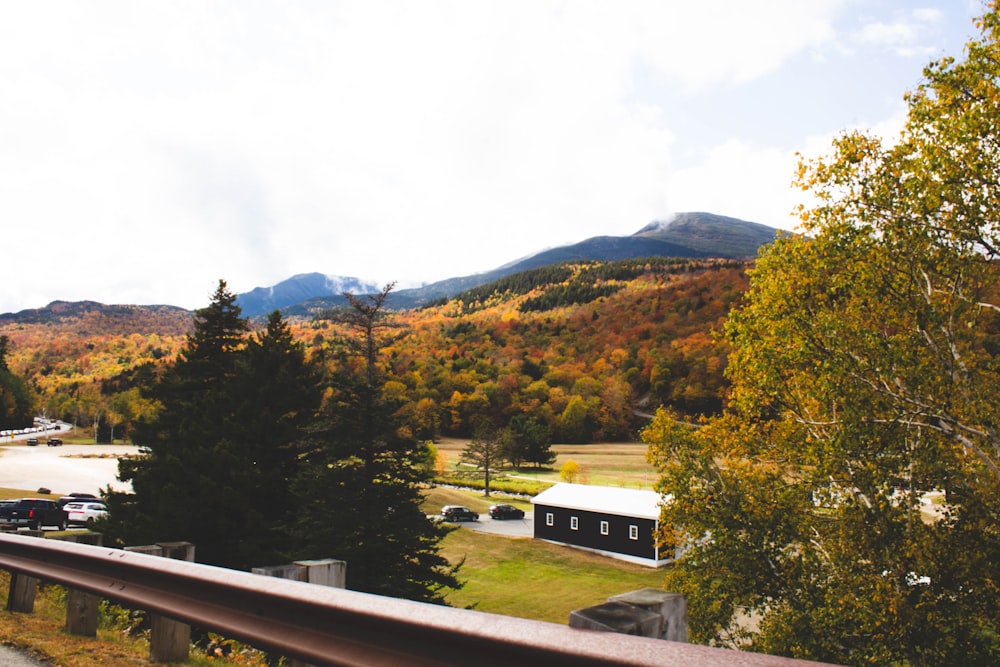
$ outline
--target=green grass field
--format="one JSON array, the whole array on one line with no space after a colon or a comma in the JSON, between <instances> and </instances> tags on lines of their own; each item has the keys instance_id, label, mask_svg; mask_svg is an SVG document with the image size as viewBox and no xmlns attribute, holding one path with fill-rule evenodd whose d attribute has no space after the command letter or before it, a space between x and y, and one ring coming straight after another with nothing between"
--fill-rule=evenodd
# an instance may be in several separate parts
<instances>
[{"instance_id":1,"label":"green grass field","mask_svg":"<svg viewBox=\"0 0 1000 667\"><path fill-rule=\"evenodd\" d=\"M512 538L482 533L466 528L458 528L445 538L442 552L452 563L464 561L458 577L465 583L463 588L449 594L447 600L452 606L505 615L566 624L571 611L603 603L610 596L644 588L662 588L663 571L619 561L584 551L527 538Z\"/></svg>"}]
</instances>

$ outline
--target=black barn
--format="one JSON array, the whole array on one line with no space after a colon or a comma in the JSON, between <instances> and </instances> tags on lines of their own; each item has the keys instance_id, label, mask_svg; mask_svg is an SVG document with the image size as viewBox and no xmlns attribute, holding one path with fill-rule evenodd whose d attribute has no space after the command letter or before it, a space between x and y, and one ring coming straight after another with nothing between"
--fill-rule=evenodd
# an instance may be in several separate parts
<instances>
[{"instance_id":1,"label":"black barn","mask_svg":"<svg viewBox=\"0 0 1000 667\"><path fill-rule=\"evenodd\" d=\"M659 523L661 496L655 491L560 483L534 497L534 538L580 547L624 560L654 567L668 564L674 557L674 549L662 550L656 546L655 533Z\"/></svg>"}]
</instances>

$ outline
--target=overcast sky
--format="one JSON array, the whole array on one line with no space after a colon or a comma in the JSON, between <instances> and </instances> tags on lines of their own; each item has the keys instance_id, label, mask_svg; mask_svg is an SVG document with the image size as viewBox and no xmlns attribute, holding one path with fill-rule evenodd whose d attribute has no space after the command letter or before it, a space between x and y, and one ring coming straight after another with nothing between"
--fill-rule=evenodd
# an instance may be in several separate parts
<instances>
[{"instance_id":1,"label":"overcast sky","mask_svg":"<svg viewBox=\"0 0 1000 667\"><path fill-rule=\"evenodd\" d=\"M55 299L203 307L222 277L236 293L271 285L298 273L318 272L406 286L485 271L537 251L599 235L626 235L678 211L707 211L785 228L795 227L790 212L803 196L790 188L796 151L813 156L827 151L832 136L855 127L896 134L904 114L903 94L918 84L925 64L944 55L960 56L983 6L979 0L668 0L335 1L258 0L0 2L0 313L44 306Z\"/></svg>"}]
</instances>

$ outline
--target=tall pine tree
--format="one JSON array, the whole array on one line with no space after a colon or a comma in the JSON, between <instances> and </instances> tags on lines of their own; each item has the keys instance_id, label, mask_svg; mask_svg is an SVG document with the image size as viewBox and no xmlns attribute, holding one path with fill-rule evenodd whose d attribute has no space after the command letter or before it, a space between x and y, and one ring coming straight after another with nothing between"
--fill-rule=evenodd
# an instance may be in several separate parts
<instances>
[{"instance_id":1,"label":"tall pine tree","mask_svg":"<svg viewBox=\"0 0 1000 667\"><path fill-rule=\"evenodd\" d=\"M413 600L442 602L444 589L459 587L455 572L439 551L439 541L449 530L429 520L421 510L422 486L429 477L426 469L427 445L418 441L396 415L399 407L383 394L381 377L377 367L378 353L389 337L383 306L391 285L367 301L351 295L352 312L343 320L351 325L356 335L350 347L364 355L363 369L355 373L346 362L334 377L330 391L309 441L310 445L294 489L300 504L293 536L298 558L333 557L347 561L347 584L350 589Z\"/></svg>"}]
</instances>

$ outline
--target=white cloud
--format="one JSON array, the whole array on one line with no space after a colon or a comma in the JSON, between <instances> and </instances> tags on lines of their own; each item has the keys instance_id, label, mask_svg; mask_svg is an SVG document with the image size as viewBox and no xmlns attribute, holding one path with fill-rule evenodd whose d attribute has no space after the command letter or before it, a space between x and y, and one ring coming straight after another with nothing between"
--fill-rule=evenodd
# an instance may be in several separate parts
<instances>
[{"instance_id":1,"label":"white cloud","mask_svg":"<svg viewBox=\"0 0 1000 667\"><path fill-rule=\"evenodd\" d=\"M0 208L7 258L0 312L43 305L54 298L202 306L220 277L240 292L310 270L376 280L427 281L486 270L541 248L604 234L628 234L671 211L695 208L778 224L795 203L788 200L793 155L808 139L785 134L779 148L751 132L718 130L685 155L694 121L714 110L696 106L735 90L749 95L762 80L774 84L791 64L841 57L848 38L835 29L852 5L848 0L668 3L652 0L597 1L392 1L208 3L108 0L101 3L6 3L0 9L0 127L18 130L0 133ZM869 20L872 27L856 35L855 48L918 48L936 19L933 12L911 12ZM73 258L74 271L37 270L52 250ZM795 125L777 109L759 130L776 134Z\"/></svg>"},{"instance_id":2,"label":"white cloud","mask_svg":"<svg viewBox=\"0 0 1000 667\"><path fill-rule=\"evenodd\" d=\"M938 9L930 8L918 8L912 10L895 12L891 21L869 20L862 25L856 37L860 42L876 46L904 57L923 57L932 55L939 50L939 46L933 42L934 30L942 21L945 15Z\"/></svg>"}]
</instances>

